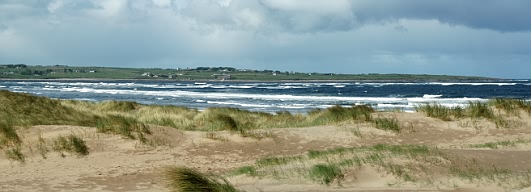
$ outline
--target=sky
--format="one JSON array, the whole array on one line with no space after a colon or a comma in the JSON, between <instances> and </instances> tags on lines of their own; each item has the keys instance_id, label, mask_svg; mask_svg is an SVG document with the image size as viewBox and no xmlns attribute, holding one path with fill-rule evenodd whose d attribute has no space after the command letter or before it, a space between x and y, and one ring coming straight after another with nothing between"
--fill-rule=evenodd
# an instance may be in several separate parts
<instances>
[{"instance_id":1,"label":"sky","mask_svg":"<svg viewBox=\"0 0 531 192\"><path fill-rule=\"evenodd\" d=\"M215 67L225 66L243 69L264 69L286 71L359 74L364 73L396 73L464 75L525 79L531 79L531 1L526 0L267 0L50 0L0 0L0 63L22 63L30 65L49 65L176 68Z\"/></svg>"}]
</instances>

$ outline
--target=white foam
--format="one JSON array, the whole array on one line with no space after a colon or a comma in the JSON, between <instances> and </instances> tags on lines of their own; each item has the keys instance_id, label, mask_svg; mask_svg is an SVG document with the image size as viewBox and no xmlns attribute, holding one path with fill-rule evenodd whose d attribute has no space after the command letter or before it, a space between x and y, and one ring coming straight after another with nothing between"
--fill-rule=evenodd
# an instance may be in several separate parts
<instances>
[{"instance_id":1,"label":"white foam","mask_svg":"<svg viewBox=\"0 0 531 192\"><path fill-rule=\"evenodd\" d=\"M245 89L253 88L256 86L250 85L242 85L238 86L234 85L230 85L229 88Z\"/></svg>"},{"instance_id":2,"label":"white foam","mask_svg":"<svg viewBox=\"0 0 531 192\"><path fill-rule=\"evenodd\" d=\"M87 98L74 98L70 100L74 100L85 101L95 102L98 100Z\"/></svg>"},{"instance_id":3,"label":"white foam","mask_svg":"<svg viewBox=\"0 0 531 192\"><path fill-rule=\"evenodd\" d=\"M433 82L435 83L430 83L428 84L437 85L447 86L456 85L467 85L476 86L489 85L506 86L513 86L518 84L516 83L445 83Z\"/></svg>"},{"instance_id":4,"label":"white foam","mask_svg":"<svg viewBox=\"0 0 531 192\"><path fill-rule=\"evenodd\" d=\"M412 108L415 106L413 105L409 105L408 103L408 105L392 104L377 104L377 107L380 108Z\"/></svg>"},{"instance_id":5,"label":"white foam","mask_svg":"<svg viewBox=\"0 0 531 192\"><path fill-rule=\"evenodd\" d=\"M443 96L444 95L434 95L426 94L422 97L425 99L428 99L439 98Z\"/></svg>"},{"instance_id":6,"label":"white foam","mask_svg":"<svg viewBox=\"0 0 531 192\"><path fill-rule=\"evenodd\" d=\"M144 101L157 103L157 100L162 100L170 98L180 98L197 103L207 103L213 105L224 105L235 106L255 110L278 110L284 108L288 110L302 111L298 109L327 108L334 106L337 103L348 107L352 104L361 105L371 105L377 109L398 108L408 111L413 110L415 106L427 103L437 103L447 107L466 106L469 101L486 101L485 99L475 98L443 98L443 94L426 94L422 96L405 98L399 95L392 95L385 97L367 97L345 96L340 95L330 96L279 94L262 94L258 93L250 94L236 92L245 92L242 90L236 90L215 92L211 91L193 91L193 89L209 88L224 89L248 89L252 88L259 89L294 89L301 88L310 89L313 87L327 87L366 86L409 85L463 85L478 86L483 85L508 86L517 84L529 86L531 83L420 83L244 83L240 84L222 83L205 84L183 83L109 83L97 82L93 83L73 82L19 82L18 86L11 86L7 89L22 92L52 92L56 91L85 93L121 95L140 98L139 96L150 96L144 98L148 98L155 101ZM194 104L203 106L208 104ZM184 102L178 101L179 105ZM173 90L163 90L164 88ZM184 105L188 105L185 101Z\"/></svg>"},{"instance_id":7,"label":"white foam","mask_svg":"<svg viewBox=\"0 0 531 192\"><path fill-rule=\"evenodd\" d=\"M212 93L185 91L152 91L130 90L99 89L86 88L64 88L60 91L73 91L87 93L109 94L138 95L143 95L163 97L180 97L195 98L205 100L202 98L231 99L246 99L261 100L284 101L310 101L330 102L337 101L341 102L364 103L410 103L408 102L417 103L426 103L430 102L445 103L465 103L469 101L480 101L483 99L475 98L440 98L433 96L410 98L382 97L352 97L330 96L312 96L290 95L278 95L256 94L221 93Z\"/></svg>"},{"instance_id":8,"label":"white foam","mask_svg":"<svg viewBox=\"0 0 531 192\"><path fill-rule=\"evenodd\" d=\"M233 105L245 107L257 107L266 108L273 107L270 105L253 104L242 103L232 102L227 102L211 101L206 102L210 104L227 105Z\"/></svg>"},{"instance_id":9,"label":"white foam","mask_svg":"<svg viewBox=\"0 0 531 192\"><path fill-rule=\"evenodd\" d=\"M278 108L289 109L303 109L307 107L302 106L287 105L280 105L282 106L278 106Z\"/></svg>"}]
</instances>

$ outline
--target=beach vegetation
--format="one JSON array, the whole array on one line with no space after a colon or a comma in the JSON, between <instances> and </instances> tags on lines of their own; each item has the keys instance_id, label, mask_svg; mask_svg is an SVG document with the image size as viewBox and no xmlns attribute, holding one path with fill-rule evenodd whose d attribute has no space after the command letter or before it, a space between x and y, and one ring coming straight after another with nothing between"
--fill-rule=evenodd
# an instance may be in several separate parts
<instances>
[{"instance_id":1,"label":"beach vegetation","mask_svg":"<svg viewBox=\"0 0 531 192\"><path fill-rule=\"evenodd\" d=\"M65 156L64 152L66 152L77 155L78 156L85 156L89 154L89 149L84 140L78 136L77 136L73 134L70 134L66 136L59 136L57 137L53 140L52 149L57 152L63 157Z\"/></svg>"},{"instance_id":2,"label":"beach vegetation","mask_svg":"<svg viewBox=\"0 0 531 192\"><path fill-rule=\"evenodd\" d=\"M521 110L528 113L529 114L531 114L531 101L529 101L522 99L502 98L497 98L489 100L489 104L496 107L498 109L500 109L504 111L510 115L519 115Z\"/></svg>"},{"instance_id":3,"label":"beach vegetation","mask_svg":"<svg viewBox=\"0 0 531 192\"><path fill-rule=\"evenodd\" d=\"M171 166L172 167L165 167L163 175L167 183L167 187L172 191L176 192L193 191L216 192L234 192L238 191L235 187L222 177L218 175L212 174L205 174L191 168Z\"/></svg>"},{"instance_id":4,"label":"beach vegetation","mask_svg":"<svg viewBox=\"0 0 531 192\"><path fill-rule=\"evenodd\" d=\"M309 177L314 180L320 183L327 185L329 185L335 180L339 181L342 177L342 173L340 168L336 165L330 164L316 164L311 167L309 171Z\"/></svg>"},{"instance_id":5,"label":"beach vegetation","mask_svg":"<svg viewBox=\"0 0 531 192\"><path fill-rule=\"evenodd\" d=\"M235 175L240 175L244 174L250 176L257 176L256 169L254 166L244 166L242 167L241 167L237 169L232 173Z\"/></svg>"},{"instance_id":6,"label":"beach vegetation","mask_svg":"<svg viewBox=\"0 0 531 192\"><path fill-rule=\"evenodd\" d=\"M492 166L478 164L477 160L465 158L436 148L423 145L398 145L378 144L371 146L349 147L342 147L323 150L312 150L302 155L278 157L267 157L257 160L254 165L250 165L236 169L233 174L244 174L264 178L270 177L280 179L291 179L295 178L307 179L311 182L316 182L326 185L330 185L334 183L340 184L346 175L355 175L357 171L363 167L370 167L376 169L380 172L394 176L400 182L416 182L429 183L430 179L429 175L438 174L446 175L449 179L455 177L469 180L472 182L480 182L484 180L489 180L507 188L515 187L511 185L506 185L508 179L519 181L523 183L529 184L529 174L499 168ZM252 174L247 174L249 169L252 169ZM282 171L282 174L278 174L277 171Z\"/></svg>"},{"instance_id":7,"label":"beach vegetation","mask_svg":"<svg viewBox=\"0 0 531 192\"><path fill-rule=\"evenodd\" d=\"M134 139L137 134L150 134L149 128L146 124L139 122L135 119L116 112L127 110L128 107L135 106L135 104L130 102L106 102L99 107L100 104L78 101L66 101L30 95L23 93L16 93L3 90L0 90L0 115L3 118L0 120L1 142L19 142L15 127L27 127L35 125L71 125L96 127L101 132L119 134L125 137ZM105 112L99 111L104 109L109 110Z\"/></svg>"},{"instance_id":8,"label":"beach vegetation","mask_svg":"<svg viewBox=\"0 0 531 192\"><path fill-rule=\"evenodd\" d=\"M488 104L489 103L477 101L473 102L472 101L468 103L467 107L468 113L471 118L477 118L494 119L495 116L493 111Z\"/></svg>"},{"instance_id":9,"label":"beach vegetation","mask_svg":"<svg viewBox=\"0 0 531 192\"><path fill-rule=\"evenodd\" d=\"M39 153L43 159L47 159L47 155L50 150L49 149L46 141L42 136L40 133L37 140L37 149Z\"/></svg>"},{"instance_id":10,"label":"beach vegetation","mask_svg":"<svg viewBox=\"0 0 531 192\"><path fill-rule=\"evenodd\" d=\"M493 142L489 142L478 144L473 144L469 146L472 148L484 148L497 149L501 147L506 148L510 147L514 147L518 144L522 144L529 143L531 142L531 140L522 139L519 139L515 140L505 140Z\"/></svg>"},{"instance_id":11,"label":"beach vegetation","mask_svg":"<svg viewBox=\"0 0 531 192\"><path fill-rule=\"evenodd\" d=\"M131 101L120 101L110 100L108 101L104 101L97 104L96 106L99 110L106 111L126 112L132 111L136 109L139 105L138 103Z\"/></svg>"},{"instance_id":12,"label":"beach vegetation","mask_svg":"<svg viewBox=\"0 0 531 192\"><path fill-rule=\"evenodd\" d=\"M5 155L7 159L15 161L22 163L25 163L25 155L23 154L20 146L16 146L5 149L4 148Z\"/></svg>"},{"instance_id":13,"label":"beach vegetation","mask_svg":"<svg viewBox=\"0 0 531 192\"><path fill-rule=\"evenodd\" d=\"M398 133L400 133L400 125L397 119L395 118L383 117L379 117L371 120L371 121L377 129L387 130L392 131Z\"/></svg>"},{"instance_id":14,"label":"beach vegetation","mask_svg":"<svg viewBox=\"0 0 531 192\"><path fill-rule=\"evenodd\" d=\"M427 104L421 105L415 107L416 112L422 112L426 114L429 117L440 119L444 121L449 121L453 119L451 117L452 113L452 109L450 108L437 103L431 103Z\"/></svg>"},{"instance_id":15,"label":"beach vegetation","mask_svg":"<svg viewBox=\"0 0 531 192\"><path fill-rule=\"evenodd\" d=\"M486 119L494 123L497 128L505 128L510 126L510 122L507 117L515 116L519 117L522 110L529 113L531 106L530 102L522 99L498 98L494 99L491 99L485 102L481 101L470 101L463 107L459 106L451 107L444 106L436 103L432 103L422 104L415 107L415 111L424 113L429 117L440 119L444 121L449 121L466 118L477 119Z\"/></svg>"},{"instance_id":16,"label":"beach vegetation","mask_svg":"<svg viewBox=\"0 0 531 192\"><path fill-rule=\"evenodd\" d=\"M10 147L19 145L22 142L14 127L11 123L12 123L10 120L2 118L1 120L0 118L0 149L1 149L5 147Z\"/></svg>"},{"instance_id":17,"label":"beach vegetation","mask_svg":"<svg viewBox=\"0 0 531 192\"><path fill-rule=\"evenodd\" d=\"M346 122L371 122L379 128L398 132L397 119L384 119L378 118L373 120L372 114L376 111L369 105L335 106L325 109L312 110L306 114L292 114L288 112L267 113L250 111L234 108L209 108L202 111L176 106L145 105L129 101L114 101L92 102L50 99L26 94L2 91L7 105L4 105L6 116L16 120L13 125L21 126L44 125L72 125L96 127L98 132L116 134L132 139L145 139L144 134L150 134L149 125L166 126L184 130L209 131L229 131L240 135L259 139L272 136L270 131L255 131L270 128L283 128L317 126L335 124ZM14 101L25 104L16 105Z\"/></svg>"}]
</instances>

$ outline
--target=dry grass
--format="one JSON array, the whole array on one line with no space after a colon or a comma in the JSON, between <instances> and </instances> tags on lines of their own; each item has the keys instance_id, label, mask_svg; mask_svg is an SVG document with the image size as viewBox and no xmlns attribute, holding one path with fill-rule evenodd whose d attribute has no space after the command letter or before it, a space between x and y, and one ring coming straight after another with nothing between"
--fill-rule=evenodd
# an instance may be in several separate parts
<instances>
[{"instance_id":1,"label":"dry grass","mask_svg":"<svg viewBox=\"0 0 531 192\"><path fill-rule=\"evenodd\" d=\"M79 111L90 112L95 112L119 118L133 119L140 123L172 127L183 130L216 131L228 130L234 133L239 133L243 135L252 130L268 128L291 127L302 127L334 124L347 121L368 121L372 120L371 114L376 111L367 105L347 107L336 106L323 110L315 110L310 112L306 115L302 114L292 114L288 112L279 112L275 114L260 112L254 112L233 108L209 108L203 111L175 106L166 106L144 105L127 101L108 101L100 103L95 103L75 101L63 101L64 104Z\"/></svg>"},{"instance_id":2,"label":"dry grass","mask_svg":"<svg viewBox=\"0 0 531 192\"><path fill-rule=\"evenodd\" d=\"M509 122L507 118L513 116L517 116L519 117L522 111L531 114L531 105L529 101L516 99L496 98L497 99L492 99L487 102L482 102L478 101L474 102L470 102L463 108L458 106L456 107L447 107L434 103L423 104L415 107L416 111L425 113L429 117L440 119L444 121L450 121L464 118L481 119L486 119L494 123L497 128L504 128L509 127Z\"/></svg>"}]
</instances>

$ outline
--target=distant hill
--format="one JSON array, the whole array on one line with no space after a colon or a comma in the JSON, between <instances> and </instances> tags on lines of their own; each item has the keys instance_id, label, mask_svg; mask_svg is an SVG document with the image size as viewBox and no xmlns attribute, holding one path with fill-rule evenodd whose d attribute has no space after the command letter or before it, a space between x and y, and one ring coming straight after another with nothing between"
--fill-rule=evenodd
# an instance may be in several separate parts
<instances>
[{"instance_id":1,"label":"distant hill","mask_svg":"<svg viewBox=\"0 0 531 192\"><path fill-rule=\"evenodd\" d=\"M325 81L329 80L346 81L364 80L371 81L479 81L497 80L494 78L466 76L430 75L425 74L421 75L411 74L378 74L374 73L368 74L355 74L317 73L308 73L266 70L238 69L230 67L200 67L189 69L184 69L180 68L174 69L150 68L127 68L105 67L86 67L59 65L47 66L38 65L34 66L22 64L4 64L0 66L0 78L5 79L149 79L160 80L164 79L175 80L188 80L192 81L203 80L230 80L253 81L286 81L309 80L321 80Z\"/></svg>"}]
</instances>

